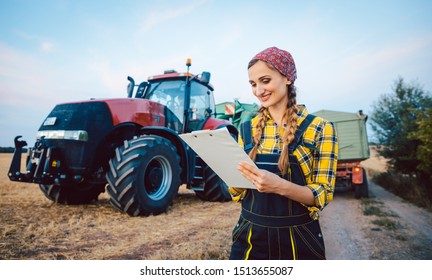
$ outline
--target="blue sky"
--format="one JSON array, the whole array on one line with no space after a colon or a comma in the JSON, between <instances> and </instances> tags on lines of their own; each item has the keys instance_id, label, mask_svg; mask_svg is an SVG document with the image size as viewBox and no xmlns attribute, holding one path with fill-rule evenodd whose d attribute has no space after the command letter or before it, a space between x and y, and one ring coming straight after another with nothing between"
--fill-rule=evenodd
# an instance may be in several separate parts
<instances>
[{"instance_id":1,"label":"blue sky","mask_svg":"<svg viewBox=\"0 0 432 280\"><path fill-rule=\"evenodd\" d=\"M298 103L305 103L311 113L322 109L351 112L362 109L369 114L380 95L391 92L394 81L401 76L408 82L416 82L430 93L432 86L432 1L405 0L401 1L220 1L213 0L181 1L97 1L0 0L0 127L1 131L0 146L13 146L13 137L20 134L31 145L40 125L49 112L57 103L98 98L126 97L127 75L139 82L166 69L186 70L185 60L192 57L191 73L212 72L211 82L215 87L216 103L237 99L247 103L256 102L249 87L246 66L251 57L266 47L274 46L291 51L297 66Z\"/></svg>"}]
</instances>

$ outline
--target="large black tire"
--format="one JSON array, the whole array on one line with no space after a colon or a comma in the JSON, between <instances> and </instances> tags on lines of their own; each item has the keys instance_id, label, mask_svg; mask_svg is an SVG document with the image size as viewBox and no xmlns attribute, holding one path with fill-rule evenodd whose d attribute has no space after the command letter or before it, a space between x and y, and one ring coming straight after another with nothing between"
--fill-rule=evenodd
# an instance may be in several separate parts
<instances>
[{"instance_id":1,"label":"large black tire","mask_svg":"<svg viewBox=\"0 0 432 280\"><path fill-rule=\"evenodd\" d=\"M49 185L39 184L39 186L42 191L47 198L55 202L62 204L68 204L72 205L81 204L88 204L97 200L100 193L104 192L106 184L93 184L85 182L79 183L70 183L59 185Z\"/></svg>"},{"instance_id":2,"label":"large black tire","mask_svg":"<svg viewBox=\"0 0 432 280\"><path fill-rule=\"evenodd\" d=\"M354 185L355 198L358 199L363 198L361 197L367 198L369 197L368 184L367 175L365 169L363 169L363 183Z\"/></svg>"},{"instance_id":3,"label":"large black tire","mask_svg":"<svg viewBox=\"0 0 432 280\"><path fill-rule=\"evenodd\" d=\"M232 199L230 194L228 190L228 187L224 181L209 167L205 165L204 170L205 182L205 186L203 191L195 191L197 197L204 201L221 202L231 201Z\"/></svg>"},{"instance_id":4,"label":"large black tire","mask_svg":"<svg viewBox=\"0 0 432 280\"><path fill-rule=\"evenodd\" d=\"M171 142L164 138L158 136L148 135L144 135L129 141L125 141L123 146L116 148L116 155L109 161L110 169L106 175L107 180L109 184L107 191L110 196L110 201L113 206L131 216L147 216L151 214L156 215L166 211L173 201L178 191L181 182L180 175L181 171L180 164L180 160L175 147Z\"/></svg>"},{"instance_id":5,"label":"large black tire","mask_svg":"<svg viewBox=\"0 0 432 280\"><path fill-rule=\"evenodd\" d=\"M356 199L360 199L362 196L362 190L361 192L362 185L360 184L354 184L354 196Z\"/></svg>"},{"instance_id":6,"label":"large black tire","mask_svg":"<svg viewBox=\"0 0 432 280\"><path fill-rule=\"evenodd\" d=\"M367 170L363 169L363 182L362 186L363 185L361 193L362 197L367 198L369 198L368 181L366 171Z\"/></svg>"}]
</instances>

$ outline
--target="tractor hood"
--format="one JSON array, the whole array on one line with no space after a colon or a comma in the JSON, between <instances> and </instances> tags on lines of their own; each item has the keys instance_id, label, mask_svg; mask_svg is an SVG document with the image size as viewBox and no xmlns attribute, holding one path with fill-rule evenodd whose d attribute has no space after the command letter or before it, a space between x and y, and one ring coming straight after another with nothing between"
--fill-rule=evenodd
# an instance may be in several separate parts
<instances>
[{"instance_id":1,"label":"tractor hood","mask_svg":"<svg viewBox=\"0 0 432 280\"><path fill-rule=\"evenodd\" d=\"M73 102L60 104L56 106L75 107L76 115L86 114L81 111L86 110L92 111L92 107L101 107L95 110L101 112L102 107L106 107L109 111L113 126L124 123L131 122L139 124L143 126L165 126L165 119L164 114L165 106L159 103L144 99L130 98L114 98L112 99L94 99L83 101ZM106 122L106 118L102 121ZM79 109L79 106L83 108Z\"/></svg>"}]
</instances>

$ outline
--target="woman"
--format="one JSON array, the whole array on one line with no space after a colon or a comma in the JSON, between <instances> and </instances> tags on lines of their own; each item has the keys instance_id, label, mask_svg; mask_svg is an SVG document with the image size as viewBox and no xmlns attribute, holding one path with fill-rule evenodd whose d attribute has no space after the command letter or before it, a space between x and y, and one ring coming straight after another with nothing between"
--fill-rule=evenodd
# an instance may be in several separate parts
<instances>
[{"instance_id":1,"label":"woman","mask_svg":"<svg viewBox=\"0 0 432 280\"><path fill-rule=\"evenodd\" d=\"M238 167L243 176L255 185L256 189L248 189L230 188L233 199L242 203L242 210L239 221L233 231L233 241L230 259L325 259L324 242L318 219L318 213L332 200L335 181L338 147L336 133L332 123L309 114L304 106L297 105L294 83L296 76L296 69L294 61L290 53L272 46L260 52L249 62L248 72L253 94L257 97L261 104L258 115L240 127L239 143L255 162L258 168L243 162Z\"/></svg>"}]
</instances>

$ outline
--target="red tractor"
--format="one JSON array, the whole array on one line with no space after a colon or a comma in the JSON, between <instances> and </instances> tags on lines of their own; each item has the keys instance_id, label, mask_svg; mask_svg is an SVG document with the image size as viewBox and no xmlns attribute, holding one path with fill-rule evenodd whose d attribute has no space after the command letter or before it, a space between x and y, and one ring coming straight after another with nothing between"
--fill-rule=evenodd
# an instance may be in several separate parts
<instances>
[{"instance_id":1,"label":"red tractor","mask_svg":"<svg viewBox=\"0 0 432 280\"><path fill-rule=\"evenodd\" d=\"M61 204L85 204L97 200L98 196L107 189L111 204L118 209L132 216L158 214L166 211L176 196L180 185L184 184L195 192L199 198L208 201L227 201L231 200L226 184L181 140L178 134L199 130L227 127L233 137L237 137L237 130L230 122L215 118L216 112L212 86L209 82L211 73L207 72L197 75L189 74L190 60L187 61L187 73L168 71L161 75L153 76L138 85L129 76L128 98L108 99L93 99L80 102L66 103L56 105L39 128L34 147L29 149L27 160L27 172L20 173L22 148L28 144L18 139L22 136L15 137L15 151L8 175L10 180L39 184L40 188L47 198Z\"/></svg>"}]
</instances>

